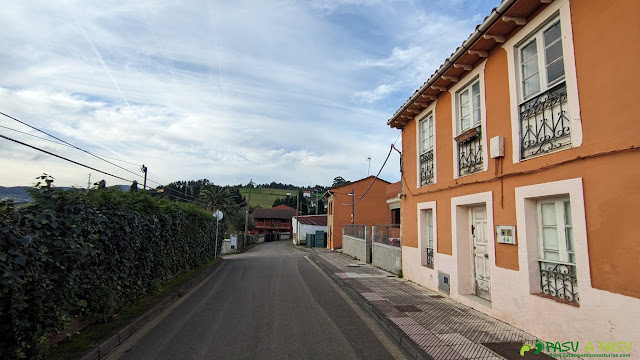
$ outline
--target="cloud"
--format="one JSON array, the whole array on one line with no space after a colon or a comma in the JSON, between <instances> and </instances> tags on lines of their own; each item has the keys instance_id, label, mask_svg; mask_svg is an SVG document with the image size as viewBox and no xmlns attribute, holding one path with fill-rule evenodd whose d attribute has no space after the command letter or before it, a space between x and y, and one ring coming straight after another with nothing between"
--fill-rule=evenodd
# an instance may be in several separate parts
<instances>
[{"instance_id":1,"label":"cloud","mask_svg":"<svg viewBox=\"0 0 640 360\"><path fill-rule=\"evenodd\" d=\"M313 183L329 184L336 175L352 180L367 176L367 155L372 156L371 170L380 167L399 131L386 127L386 120L438 65L474 27L468 19L431 13L419 3L408 1L317 1L309 3L285 0L274 2L247 0L239 2L163 1L142 1L119 3L68 1L61 5L44 1L11 3L3 8L0 19L7 31L0 34L0 49L5 54L0 60L0 110L92 152L148 166L150 178L161 183L205 177L220 184L246 183L250 177L260 182ZM53 173L60 185L83 184L91 171L0 139L0 185L30 184L32 178L43 172ZM1 133L131 180L137 176L79 151L0 128ZM390 162L382 176L388 180L399 180L398 168ZM32 130L2 116L0 124L35 134ZM137 175L139 166L116 162ZM106 177L108 183L123 183Z\"/></svg>"}]
</instances>

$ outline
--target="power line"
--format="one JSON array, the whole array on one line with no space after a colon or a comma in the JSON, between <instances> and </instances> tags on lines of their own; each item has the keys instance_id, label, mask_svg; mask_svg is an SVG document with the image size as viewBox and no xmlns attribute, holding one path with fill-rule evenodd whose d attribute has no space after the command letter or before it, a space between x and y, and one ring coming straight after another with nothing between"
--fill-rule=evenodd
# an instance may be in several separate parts
<instances>
[{"instance_id":1,"label":"power line","mask_svg":"<svg viewBox=\"0 0 640 360\"><path fill-rule=\"evenodd\" d=\"M72 163L98 172L115 178L129 182L133 181L95 168L81 163L67 158L37 147L6 136L1 134L0 133L0 137L5 139L47 154L61 159ZM181 197L167 193L167 195L175 198L179 198L187 202L194 203L202 205L207 205L207 203L196 198L192 196L187 195L168 187L164 189L166 190L173 191L185 197L190 197L195 200L185 199ZM162 184L159 185L163 186Z\"/></svg>"},{"instance_id":2,"label":"power line","mask_svg":"<svg viewBox=\"0 0 640 360\"><path fill-rule=\"evenodd\" d=\"M22 145L42 152L75 164L104 174L122 180L129 182L133 181L109 173L83 164L67 158L53 153L43 149L30 145L25 143L0 134L0 137L5 139Z\"/></svg>"},{"instance_id":3,"label":"power line","mask_svg":"<svg viewBox=\"0 0 640 360\"><path fill-rule=\"evenodd\" d=\"M108 163L119 168L139 177L144 177L137 173L131 171L125 168L107 160L101 157L86 150L80 148L66 141L46 132L26 123L26 122L20 120L1 111L0 114L11 119L31 128L39 132L43 133L76 149L86 153Z\"/></svg>"},{"instance_id":4,"label":"power line","mask_svg":"<svg viewBox=\"0 0 640 360\"><path fill-rule=\"evenodd\" d=\"M59 158L72 163L112 177L129 182L132 182L132 180L126 179L116 175L106 172L84 164L78 162L67 158L37 147L6 136L0 134L0 137L5 139L19 144L45 153L52 156ZM198 200L194 200L182 199L188 202L196 203L206 205L206 203ZM168 194L167 195L177 198L178 197L174 195ZM167 188L167 190L173 190L175 189Z\"/></svg>"},{"instance_id":5,"label":"power line","mask_svg":"<svg viewBox=\"0 0 640 360\"><path fill-rule=\"evenodd\" d=\"M341 205L346 206L351 206L356 204L361 200L362 200L372 187L378 178L387 162L393 150L400 151L396 148L395 148L394 144L391 144L389 152L385 160L377 174L365 192L361 195L359 199L351 203L345 204L346 203L341 203Z\"/></svg>"},{"instance_id":6,"label":"power line","mask_svg":"<svg viewBox=\"0 0 640 360\"><path fill-rule=\"evenodd\" d=\"M74 148L74 146L42 137L22 131L1 125L0 126L0 127L9 130L16 132L36 138L54 143L60 145L72 148ZM138 164L131 162L115 158L103 155L99 155L99 156L126 163L133 165L139 166L142 164Z\"/></svg>"}]
</instances>

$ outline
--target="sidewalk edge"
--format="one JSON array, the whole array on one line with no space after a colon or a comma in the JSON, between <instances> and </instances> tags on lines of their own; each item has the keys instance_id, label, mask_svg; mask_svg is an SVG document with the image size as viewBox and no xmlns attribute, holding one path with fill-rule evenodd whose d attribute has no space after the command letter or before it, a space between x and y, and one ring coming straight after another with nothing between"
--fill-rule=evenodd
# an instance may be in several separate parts
<instances>
[{"instance_id":1,"label":"sidewalk edge","mask_svg":"<svg viewBox=\"0 0 640 360\"><path fill-rule=\"evenodd\" d=\"M373 320L402 348L414 359L419 360L433 360L433 358L428 354L393 322L388 318L367 299L360 293L345 282L338 276L321 262L316 260L319 255L313 255L308 257L317 265L338 285L351 297L356 301L369 316Z\"/></svg>"}]
</instances>

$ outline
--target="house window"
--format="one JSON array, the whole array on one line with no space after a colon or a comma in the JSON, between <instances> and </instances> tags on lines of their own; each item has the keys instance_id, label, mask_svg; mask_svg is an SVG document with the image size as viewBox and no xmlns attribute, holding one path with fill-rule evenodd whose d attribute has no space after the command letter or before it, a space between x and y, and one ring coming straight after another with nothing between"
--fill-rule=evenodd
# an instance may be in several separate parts
<instances>
[{"instance_id":1,"label":"house window","mask_svg":"<svg viewBox=\"0 0 640 360\"><path fill-rule=\"evenodd\" d=\"M400 208L390 209L391 215L391 224L395 225L399 225L401 223Z\"/></svg>"},{"instance_id":2,"label":"house window","mask_svg":"<svg viewBox=\"0 0 640 360\"><path fill-rule=\"evenodd\" d=\"M571 214L571 204L568 198L538 200L537 204L538 226L539 258L541 287L542 292L548 295L572 302L579 302L576 271L575 250Z\"/></svg>"},{"instance_id":3,"label":"house window","mask_svg":"<svg viewBox=\"0 0 640 360\"><path fill-rule=\"evenodd\" d=\"M482 130L481 123L482 119L480 79L474 79L465 87L456 93L457 129L457 136L454 138L458 145L458 168L459 176L465 175L477 172L483 169L482 140Z\"/></svg>"},{"instance_id":4,"label":"house window","mask_svg":"<svg viewBox=\"0 0 640 360\"><path fill-rule=\"evenodd\" d=\"M433 112L420 121L420 154L419 158L420 164L420 186L422 186L434 183L434 123Z\"/></svg>"},{"instance_id":5,"label":"house window","mask_svg":"<svg viewBox=\"0 0 640 360\"><path fill-rule=\"evenodd\" d=\"M521 158L525 159L555 151L571 146L571 124L568 110L567 87L565 81L565 71L563 51L561 20L557 16L526 39L517 49L517 62L519 70L519 109L521 132L520 138Z\"/></svg>"},{"instance_id":6,"label":"house window","mask_svg":"<svg viewBox=\"0 0 640 360\"><path fill-rule=\"evenodd\" d=\"M426 234L425 238L426 242L426 262L427 266L433 268L434 264L433 241L433 236L434 232L433 225L433 210L426 210Z\"/></svg>"}]
</instances>

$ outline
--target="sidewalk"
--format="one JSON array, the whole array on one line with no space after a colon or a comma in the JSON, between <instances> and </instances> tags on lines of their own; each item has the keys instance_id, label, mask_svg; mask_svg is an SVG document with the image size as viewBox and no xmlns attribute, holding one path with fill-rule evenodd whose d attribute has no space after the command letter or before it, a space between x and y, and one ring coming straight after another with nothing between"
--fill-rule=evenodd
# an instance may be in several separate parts
<instances>
[{"instance_id":1,"label":"sidewalk","mask_svg":"<svg viewBox=\"0 0 640 360\"><path fill-rule=\"evenodd\" d=\"M442 294L425 288L337 252L317 252L310 257L324 270L351 296L415 359L457 360L464 359L551 359L543 353L536 355L531 350L521 357L520 350L523 343L535 344L535 337L516 328L457 302Z\"/></svg>"}]
</instances>

